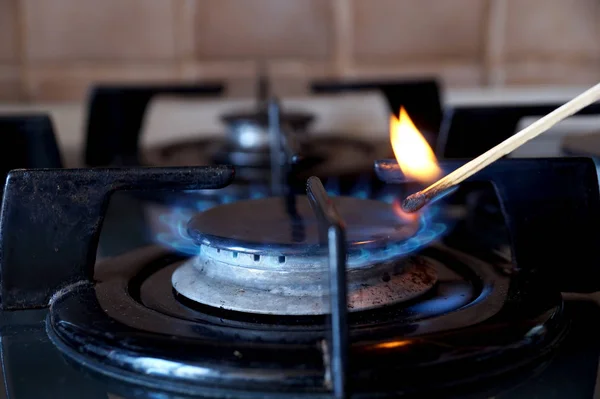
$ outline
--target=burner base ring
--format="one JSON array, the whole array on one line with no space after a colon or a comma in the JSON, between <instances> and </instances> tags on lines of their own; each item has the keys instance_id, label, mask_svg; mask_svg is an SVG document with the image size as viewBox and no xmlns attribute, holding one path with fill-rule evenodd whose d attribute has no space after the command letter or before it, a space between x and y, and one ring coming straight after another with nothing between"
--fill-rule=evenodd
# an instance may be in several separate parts
<instances>
[{"instance_id":1,"label":"burner base ring","mask_svg":"<svg viewBox=\"0 0 600 399\"><path fill-rule=\"evenodd\" d=\"M274 279L272 284L251 286L238 284L233 281L211 273L211 268L198 267L198 258L193 258L176 269L172 276L172 285L177 292L190 300L206 305L224 309L249 313L276 315L322 315L330 312L327 300L327 275L324 269L310 273L297 273L297 284L284 284L280 279ZM412 300L428 292L437 283L437 274L433 268L422 262L414 263L404 260L392 265L379 265L380 272L353 270L348 272L348 311L362 311ZM302 281L308 279L311 283L310 289L306 289L301 286Z\"/></svg>"}]
</instances>

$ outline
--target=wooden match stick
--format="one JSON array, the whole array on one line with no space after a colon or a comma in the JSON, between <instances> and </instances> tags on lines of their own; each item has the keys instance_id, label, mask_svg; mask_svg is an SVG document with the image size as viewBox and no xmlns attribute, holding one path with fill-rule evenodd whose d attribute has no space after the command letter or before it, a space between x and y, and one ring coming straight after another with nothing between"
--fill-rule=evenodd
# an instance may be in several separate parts
<instances>
[{"instance_id":1,"label":"wooden match stick","mask_svg":"<svg viewBox=\"0 0 600 399\"><path fill-rule=\"evenodd\" d=\"M600 99L600 83L591 88L514 135L437 181L425 189L409 196L403 201L402 205L405 211L410 212L416 211L433 199L442 196L455 186L500 158L513 151L522 145L546 131L559 122Z\"/></svg>"}]
</instances>

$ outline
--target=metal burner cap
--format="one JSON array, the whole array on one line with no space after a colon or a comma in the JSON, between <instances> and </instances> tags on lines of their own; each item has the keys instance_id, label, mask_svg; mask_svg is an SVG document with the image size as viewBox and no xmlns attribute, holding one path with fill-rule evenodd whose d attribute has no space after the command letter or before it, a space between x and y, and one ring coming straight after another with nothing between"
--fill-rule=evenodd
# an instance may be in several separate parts
<instances>
[{"instance_id":1,"label":"metal burner cap","mask_svg":"<svg viewBox=\"0 0 600 399\"><path fill-rule=\"evenodd\" d=\"M188 232L197 244L226 250L257 254L301 255L306 254L313 254L322 250L319 245L318 222L306 196L296 196L296 216L288 214L283 198L271 198L241 201L213 208L194 217L188 224ZM364 249L384 249L388 243L397 243L415 235L419 227L419 220L407 221L400 218L389 204L380 201L345 197L331 198L346 223L346 238L349 251Z\"/></svg>"},{"instance_id":2,"label":"metal burner cap","mask_svg":"<svg viewBox=\"0 0 600 399\"><path fill-rule=\"evenodd\" d=\"M250 111L242 111L227 114L222 116L222 120L228 124L243 123L250 123L265 127L268 126L268 113L265 111L260 112ZM304 112L294 111L283 111L280 116L282 124L289 125L294 130L300 130L305 131L307 127L314 118L312 114Z\"/></svg>"}]
</instances>

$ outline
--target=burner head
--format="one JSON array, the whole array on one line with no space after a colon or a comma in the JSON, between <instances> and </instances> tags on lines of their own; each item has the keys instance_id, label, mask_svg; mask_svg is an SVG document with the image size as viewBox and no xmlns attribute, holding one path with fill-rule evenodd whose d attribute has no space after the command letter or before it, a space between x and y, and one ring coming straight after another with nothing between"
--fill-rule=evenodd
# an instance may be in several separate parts
<instances>
[{"instance_id":1,"label":"burner head","mask_svg":"<svg viewBox=\"0 0 600 399\"><path fill-rule=\"evenodd\" d=\"M323 254L327 247L320 245L319 232L319 224L306 196L296 196L294 212L287 212L285 200L276 197L254 200L241 201L213 208L194 217L188 225L188 232L198 245L203 245L218 249L268 256L308 255ZM347 197L334 197L332 200L346 224L346 234L348 253L356 253L363 249L376 250L385 250L388 244L394 244L405 240L415 235L419 228L419 219L408 221L399 217L390 205L380 201Z\"/></svg>"},{"instance_id":2,"label":"burner head","mask_svg":"<svg viewBox=\"0 0 600 399\"><path fill-rule=\"evenodd\" d=\"M299 180L305 180L311 176L330 177L355 177L362 174L371 174L373 167L373 159L380 159L393 157L389 141L367 140L354 139L348 136L347 132L318 132L301 142L301 155L303 159L297 166L295 174ZM245 180L255 183L263 183L268 184L270 180L270 151L254 151L240 150L231 145L229 138L217 139L189 139L173 142L166 145L159 145L149 149L142 154L143 164L159 166L186 166L216 164L234 165L236 169L236 181Z\"/></svg>"},{"instance_id":3,"label":"burner head","mask_svg":"<svg viewBox=\"0 0 600 399\"><path fill-rule=\"evenodd\" d=\"M228 125L228 138L229 150L247 151L254 152L266 152L270 151L270 139L268 114L265 109L260 111L240 112L232 113L224 115L221 119ZM314 118L311 114L300 112L284 112L280 114L280 120L281 128L289 134L301 135L306 134L308 127Z\"/></svg>"},{"instance_id":4,"label":"burner head","mask_svg":"<svg viewBox=\"0 0 600 399\"><path fill-rule=\"evenodd\" d=\"M294 212L290 213L282 197L243 201L217 207L197 215L189 222L188 232L199 247L199 254L176 270L172 277L173 286L181 295L198 303L241 312L286 315L315 315L328 313L327 292L327 246L320 243L319 224L306 196L296 196ZM400 257L415 248L414 240L423 230L419 220L407 221L397 216L391 205L379 201L335 196L332 200L346 223L348 256L346 261L349 287L349 307L351 311L365 310L413 299L423 294L433 287L437 279L434 269L418 257L404 258Z\"/></svg>"}]
</instances>

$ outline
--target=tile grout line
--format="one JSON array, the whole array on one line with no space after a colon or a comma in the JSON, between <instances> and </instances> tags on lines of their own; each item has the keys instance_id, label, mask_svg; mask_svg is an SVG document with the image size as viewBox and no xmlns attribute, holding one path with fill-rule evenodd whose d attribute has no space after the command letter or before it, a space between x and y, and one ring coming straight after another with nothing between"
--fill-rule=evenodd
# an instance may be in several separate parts
<instances>
[{"instance_id":1,"label":"tile grout line","mask_svg":"<svg viewBox=\"0 0 600 399\"><path fill-rule=\"evenodd\" d=\"M184 57L181 49L179 43L182 38L179 37L181 33L181 27L182 21L180 21L182 10L181 10L183 6L179 0L171 0L172 21L173 25L172 27L173 31L173 55L174 59L173 61L177 66L177 79L180 80L183 78L183 61Z\"/></svg>"},{"instance_id":2,"label":"tile grout line","mask_svg":"<svg viewBox=\"0 0 600 399\"><path fill-rule=\"evenodd\" d=\"M34 97L32 91L29 60L27 54L27 21L24 1L16 0L16 5L15 9L17 24L17 51L21 97L27 103L32 102Z\"/></svg>"},{"instance_id":3,"label":"tile grout line","mask_svg":"<svg viewBox=\"0 0 600 399\"><path fill-rule=\"evenodd\" d=\"M505 41L507 22L507 0L489 0L486 19L486 31L484 49L484 82L482 82L484 86L495 87L503 86L505 82L505 67L504 63L505 49Z\"/></svg>"},{"instance_id":4,"label":"tile grout line","mask_svg":"<svg viewBox=\"0 0 600 399\"><path fill-rule=\"evenodd\" d=\"M332 16L334 28L333 37L333 72L336 77L345 77L351 74L353 64L352 53L351 49L353 45L352 36L352 18L353 14L352 6L348 0L332 0Z\"/></svg>"},{"instance_id":5,"label":"tile grout line","mask_svg":"<svg viewBox=\"0 0 600 399\"><path fill-rule=\"evenodd\" d=\"M195 39L194 25L196 8L197 6L196 2L191 0L172 0L174 24L174 41L175 57L174 62L177 66L178 72L178 78L181 80L196 80L192 67L190 72L189 67L194 65Z\"/></svg>"}]
</instances>

